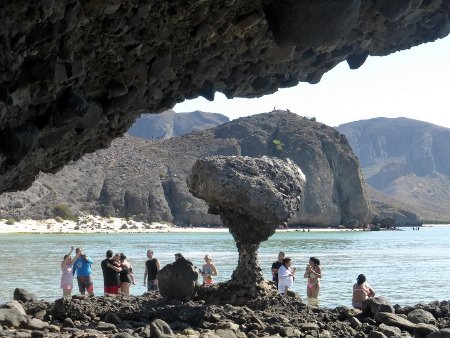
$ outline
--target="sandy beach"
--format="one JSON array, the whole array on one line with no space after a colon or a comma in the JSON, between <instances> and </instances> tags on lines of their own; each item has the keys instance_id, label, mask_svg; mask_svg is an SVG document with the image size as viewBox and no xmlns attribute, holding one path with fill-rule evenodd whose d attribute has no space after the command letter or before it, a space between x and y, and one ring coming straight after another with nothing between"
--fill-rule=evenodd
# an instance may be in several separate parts
<instances>
[{"instance_id":1,"label":"sandy beach","mask_svg":"<svg viewBox=\"0 0 450 338\"><path fill-rule=\"evenodd\" d=\"M148 223L131 220L127 220L123 218L106 218L98 216L88 215L79 218L77 222L68 220L58 221L54 219L38 220L24 219L13 223L12 220L0 219L0 233L77 233L135 233L180 232L228 232L228 228L204 227L181 227L168 223ZM287 232L294 231L354 231L356 230L328 228L295 229L277 229L277 231Z\"/></svg>"}]
</instances>

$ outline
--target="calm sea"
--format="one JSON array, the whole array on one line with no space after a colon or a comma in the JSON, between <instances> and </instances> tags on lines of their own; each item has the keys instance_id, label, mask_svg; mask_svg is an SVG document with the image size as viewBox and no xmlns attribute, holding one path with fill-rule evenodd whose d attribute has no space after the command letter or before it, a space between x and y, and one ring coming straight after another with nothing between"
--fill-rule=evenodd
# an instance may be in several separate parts
<instances>
[{"instance_id":1,"label":"calm sea","mask_svg":"<svg viewBox=\"0 0 450 338\"><path fill-rule=\"evenodd\" d=\"M261 246L259 253L260 262L266 278L271 278L270 268L279 251L284 250L300 272L292 287L305 301L306 283L303 277L303 270L312 255L320 259L323 272L322 287L319 298L320 306L333 308L340 305L350 306L352 286L358 274L364 273L378 295L386 296L392 304L411 305L423 302L450 300L450 226L423 227L418 231L407 229L402 231L364 232L287 232L277 233ZM204 253L210 253L219 271L218 281L228 280L237 263L237 250L230 233L165 233L131 234L117 234L3 234L0 238L0 303L11 300L15 287L28 289L40 298L48 300L59 298L62 293L59 287L60 275L60 263L64 254L69 250L70 245L81 246L94 260L93 275L96 294L102 294L103 282L100 264L107 249L125 253L134 267L137 283L132 288L132 293L138 295L144 292L143 279L146 250L151 247L162 265L173 262L175 252L181 252L199 266L203 263Z\"/></svg>"}]
</instances>

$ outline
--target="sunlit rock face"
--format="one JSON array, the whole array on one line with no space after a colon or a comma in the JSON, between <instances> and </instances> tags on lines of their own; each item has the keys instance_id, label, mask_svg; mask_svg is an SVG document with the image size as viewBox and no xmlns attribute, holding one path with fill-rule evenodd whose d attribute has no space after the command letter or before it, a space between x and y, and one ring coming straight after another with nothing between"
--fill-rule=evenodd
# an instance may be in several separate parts
<instances>
[{"instance_id":1,"label":"sunlit rock face","mask_svg":"<svg viewBox=\"0 0 450 338\"><path fill-rule=\"evenodd\" d=\"M241 156L215 156L197 160L187 181L190 192L196 197L203 199L208 204L210 213L218 214L235 239L239 253L239 260L237 269L233 273L232 279L241 283L263 282L263 277L258 262L257 252L260 242L268 239L275 231L276 227L289 218L299 207L303 194L305 183L305 177L300 168L293 161L267 157L257 158Z\"/></svg>"},{"instance_id":2,"label":"sunlit rock face","mask_svg":"<svg viewBox=\"0 0 450 338\"><path fill-rule=\"evenodd\" d=\"M450 4L442 0L405 0L399 1L377 0L284 0L227 1L199 0L181 2L156 0L104 1L45 0L39 1L18 0L1 2L0 10L0 192L28 188L39 171L54 172L66 163L86 153L107 146L112 139L122 134L142 111L160 112L174 106L176 102L201 96L211 100L217 90L229 96L255 97L274 92L279 88L293 86L300 82L318 83L323 74L345 59L353 69L363 64L368 55L384 55L448 35Z\"/></svg>"}]
</instances>

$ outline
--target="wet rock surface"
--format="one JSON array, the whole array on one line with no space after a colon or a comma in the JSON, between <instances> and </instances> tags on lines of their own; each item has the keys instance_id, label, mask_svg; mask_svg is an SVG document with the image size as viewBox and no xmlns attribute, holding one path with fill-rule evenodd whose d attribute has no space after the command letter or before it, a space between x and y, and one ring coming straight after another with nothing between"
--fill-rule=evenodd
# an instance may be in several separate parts
<instances>
[{"instance_id":1,"label":"wet rock surface","mask_svg":"<svg viewBox=\"0 0 450 338\"><path fill-rule=\"evenodd\" d=\"M363 0L285 1L268 0L190 1L186 2L121 0L81 2L70 0L34 2L20 0L3 2L0 6L0 128L0 192L28 188L39 172L55 172L68 162L84 154L109 145L111 140L125 132L142 111L161 112L184 100L201 96L211 100L217 90L231 97L257 97L301 82L318 83L324 73L346 59L351 69L360 67L369 55L384 55L449 35L449 2L440 0L376 1Z\"/></svg>"},{"instance_id":2,"label":"wet rock surface","mask_svg":"<svg viewBox=\"0 0 450 338\"><path fill-rule=\"evenodd\" d=\"M186 180L191 193L196 197L203 199L208 204L210 213L220 215L221 220L228 228L236 242L239 254L238 268L233 273L232 279L243 284L248 283L261 282L263 278L258 262L257 252L260 242L267 240L274 233L277 226L288 219L299 207L302 198L305 185L305 177L300 168L293 161L267 157L257 158L238 156L215 156L197 160L192 169L191 175Z\"/></svg>"},{"instance_id":3,"label":"wet rock surface","mask_svg":"<svg viewBox=\"0 0 450 338\"><path fill-rule=\"evenodd\" d=\"M265 336L300 337L446 337L450 331L450 307L447 301L405 307L395 306L399 314L386 314L386 319L397 315L399 326L394 321L388 324L365 317L361 311L344 307L326 309L304 304L298 296L293 293L283 296L277 295L273 286L266 284L259 294L247 294L235 284L231 282L201 289L193 299L187 302L162 299L159 294L145 294L141 296L95 297L87 299L59 299L52 303L48 303L48 309L43 320L37 320L29 313L37 311L30 306L27 310L26 320L15 326L8 323L1 323L0 337L40 336L51 337L175 337L260 337ZM432 314L436 319L436 325L421 323L404 326L409 321L402 317L417 309L422 309Z\"/></svg>"}]
</instances>

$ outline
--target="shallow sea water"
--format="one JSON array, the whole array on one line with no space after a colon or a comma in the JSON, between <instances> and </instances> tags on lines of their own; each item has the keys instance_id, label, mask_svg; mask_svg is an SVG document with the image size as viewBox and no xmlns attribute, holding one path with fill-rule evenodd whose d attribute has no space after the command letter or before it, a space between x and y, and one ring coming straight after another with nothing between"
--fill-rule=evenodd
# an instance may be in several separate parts
<instances>
[{"instance_id":1,"label":"shallow sea water","mask_svg":"<svg viewBox=\"0 0 450 338\"><path fill-rule=\"evenodd\" d=\"M404 231L361 232L352 231L332 232L278 232L261 245L259 252L260 264L267 279L271 278L270 268L279 251L285 251L297 268L298 275L292 288L306 301L306 282L302 274L310 256L320 258L323 274L319 302L320 306L331 308L342 305L350 307L352 286L358 274L364 273L378 295L385 296L393 304L410 305L450 299L450 226L433 226L414 231L406 227ZM62 293L59 287L60 277L60 261L71 245L80 246L94 259L93 272L95 294L103 294L103 282L100 264L107 249L125 253L134 267L136 283L131 292L136 295L144 293L143 278L147 248L153 249L162 266L174 261L174 253L181 252L198 266L202 266L204 253L210 253L219 271L218 282L228 280L237 263L237 251L234 241L228 232L220 233L211 233L75 234L1 234L0 239L0 303L11 300L15 287L24 288L35 293L39 298L50 300L59 298Z\"/></svg>"}]
</instances>

